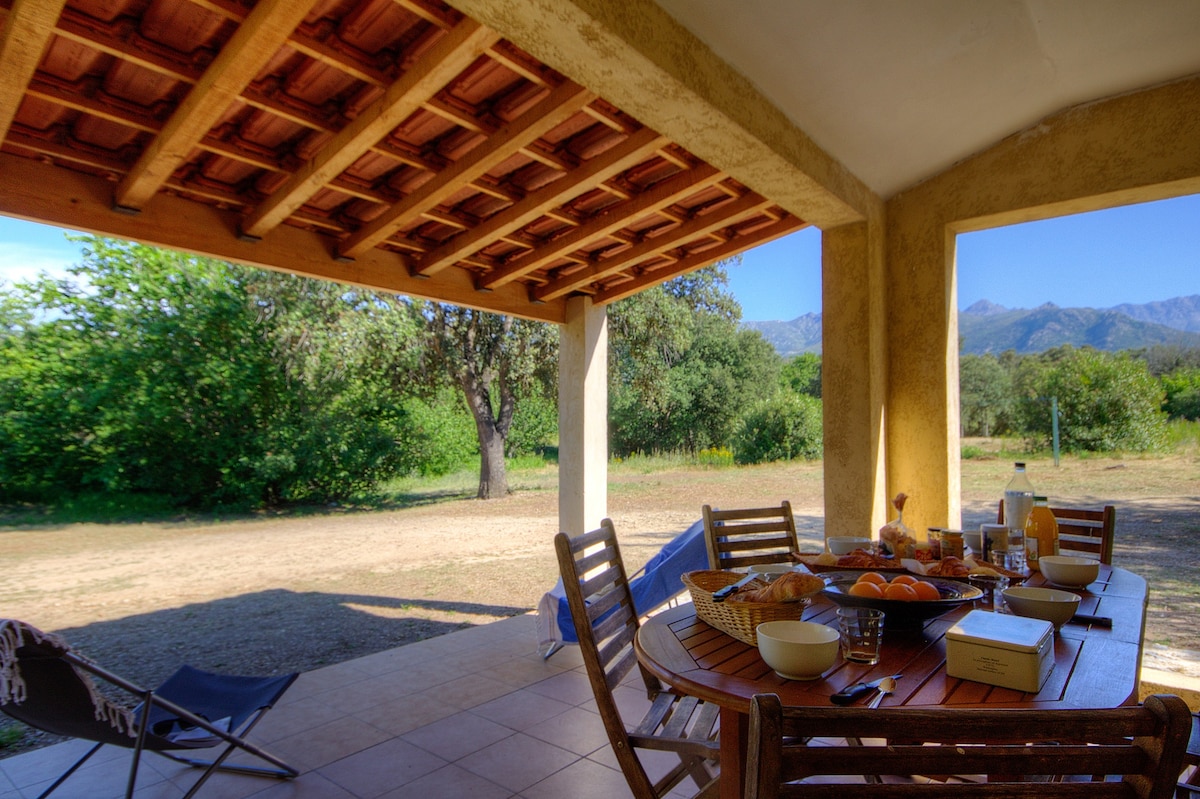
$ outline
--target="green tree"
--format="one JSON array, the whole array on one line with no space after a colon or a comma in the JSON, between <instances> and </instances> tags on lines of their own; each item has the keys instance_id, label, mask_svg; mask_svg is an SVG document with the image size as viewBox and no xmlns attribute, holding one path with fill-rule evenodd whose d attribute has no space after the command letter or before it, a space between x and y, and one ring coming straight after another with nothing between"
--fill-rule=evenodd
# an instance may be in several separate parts
<instances>
[{"instance_id":1,"label":"green tree","mask_svg":"<svg viewBox=\"0 0 1200 799\"><path fill-rule=\"evenodd\" d=\"M729 443L745 410L778 390L780 358L759 333L739 328L740 307L729 293L723 264L716 264L614 304L610 311L610 442L615 455L643 451L694 451Z\"/></svg>"},{"instance_id":2,"label":"green tree","mask_svg":"<svg viewBox=\"0 0 1200 799\"><path fill-rule=\"evenodd\" d=\"M414 301L409 307L426 325L426 345L424 352L427 362L460 389L475 422L480 454L480 476L477 496L482 499L502 497L508 493L505 457L512 424L522 392L534 392L538 383L551 386L558 338L555 326L445 304Z\"/></svg>"},{"instance_id":3,"label":"green tree","mask_svg":"<svg viewBox=\"0 0 1200 799\"><path fill-rule=\"evenodd\" d=\"M804 353L795 357L785 363L782 369L781 377L783 385L795 393L820 399L822 395L822 365L821 356L815 353Z\"/></svg>"},{"instance_id":4,"label":"green tree","mask_svg":"<svg viewBox=\"0 0 1200 799\"><path fill-rule=\"evenodd\" d=\"M383 308L376 298L341 287L112 240L86 237L82 263L71 270L73 280L43 279L10 292L6 297L0 371L0 488L8 498L49 499L88 490L166 494L183 505L208 506L327 500L366 488L402 468L398 431L406 423L402 402L374 377L382 346L390 346L391 359L408 357L403 329L367 322Z\"/></svg>"},{"instance_id":5,"label":"green tree","mask_svg":"<svg viewBox=\"0 0 1200 799\"><path fill-rule=\"evenodd\" d=\"M960 359L960 416L964 434L988 436L1002 433L1010 413L1013 387L1012 377L995 356L966 354Z\"/></svg>"},{"instance_id":6,"label":"green tree","mask_svg":"<svg viewBox=\"0 0 1200 799\"><path fill-rule=\"evenodd\" d=\"M1170 374L1162 376L1161 381L1165 395L1164 410L1170 418L1176 418L1192 420L1200 420L1200 366L1191 368L1180 368Z\"/></svg>"},{"instance_id":7,"label":"green tree","mask_svg":"<svg viewBox=\"0 0 1200 799\"><path fill-rule=\"evenodd\" d=\"M1048 445L1051 438L1050 398L1057 397L1060 415L1060 441L1063 450L1104 452L1117 450L1148 451L1161 446L1165 433L1165 416L1161 411L1163 395L1160 383L1150 376L1145 364L1124 354L1114 355L1086 348L1077 350L1068 346L1049 351L1036 359L1025 359L1018 380L1020 398L1018 411L1024 432L1039 445Z\"/></svg>"},{"instance_id":8,"label":"green tree","mask_svg":"<svg viewBox=\"0 0 1200 799\"><path fill-rule=\"evenodd\" d=\"M822 403L818 398L784 389L772 397L760 402L747 413L734 439L734 456L737 463L759 463L800 458L809 459L821 457L823 450Z\"/></svg>"}]
</instances>

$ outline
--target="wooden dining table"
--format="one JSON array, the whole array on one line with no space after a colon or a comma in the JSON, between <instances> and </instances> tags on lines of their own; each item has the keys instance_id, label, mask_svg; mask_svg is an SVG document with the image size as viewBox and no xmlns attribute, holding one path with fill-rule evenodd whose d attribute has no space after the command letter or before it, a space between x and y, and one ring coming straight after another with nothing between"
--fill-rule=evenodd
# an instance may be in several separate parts
<instances>
[{"instance_id":1,"label":"wooden dining table","mask_svg":"<svg viewBox=\"0 0 1200 799\"><path fill-rule=\"evenodd\" d=\"M755 647L740 641L698 619L689 601L647 619L634 639L637 658L645 668L674 690L720 706L721 798L741 797L750 701L757 693L777 693L785 705L831 706L831 695L853 684L899 673L895 693L883 699L883 705L976 707L1103 708L1137 702L1147 600L1146 580L1124 569L1101 565L1099 577L1085 589L1070 589L1082 596L1078 613L1111 618L1112 625L1066 623L1054 636L1052 671L1040 692L1029 693L951 677L946 672L946 632L974 606L970 601L927 623L922 631L885 632L880 663L870 666L840 660L817 681L793 681L778 676L764 663ZM836 604L819 594L804 611L803 619L837 627ZM1035 571L1024 583L1030 586L1050 585Z\"/></svg>"}]
</instances>

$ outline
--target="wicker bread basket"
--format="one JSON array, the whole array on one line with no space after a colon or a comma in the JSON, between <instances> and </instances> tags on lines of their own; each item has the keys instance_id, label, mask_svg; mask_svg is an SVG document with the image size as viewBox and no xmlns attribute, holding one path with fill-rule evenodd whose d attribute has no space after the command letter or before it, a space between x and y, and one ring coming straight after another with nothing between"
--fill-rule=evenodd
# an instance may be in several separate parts
<instances>
[{"instance_id":1,"label":"wicker bread basket","mask_svg":"<svg viewBox=\"0 0 1200 799\"><path fill-rule=\"evenodd\" d=\"M778 620L800 620L809 599L775 603L713 601L712 594L721 588L736 582L746 575L733 572L714 570L698 570L684 573L681 579L690 592L698 617L708 624L749 645L757 646L756 628L759 623Z\"/></svg>"}]
</instances>

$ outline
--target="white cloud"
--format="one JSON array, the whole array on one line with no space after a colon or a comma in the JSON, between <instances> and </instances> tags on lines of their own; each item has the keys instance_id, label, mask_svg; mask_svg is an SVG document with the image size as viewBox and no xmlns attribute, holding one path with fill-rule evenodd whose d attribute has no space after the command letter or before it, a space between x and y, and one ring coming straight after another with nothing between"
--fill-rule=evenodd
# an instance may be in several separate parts
<instances>
[{"instance_id":1,"label":"white cloud","mask_svg":"<svg viewBox=\"0 0 1200 799\"><path fill-rule=\"evenodd\" d=\"M0 280L10 285L20 280L33 280L44 272L55 278L68 278L67 267L80 262L81 258L78 252L73 253L62 248L42 247L10 242L0 245Z\"/></svg>"}]
</instances>

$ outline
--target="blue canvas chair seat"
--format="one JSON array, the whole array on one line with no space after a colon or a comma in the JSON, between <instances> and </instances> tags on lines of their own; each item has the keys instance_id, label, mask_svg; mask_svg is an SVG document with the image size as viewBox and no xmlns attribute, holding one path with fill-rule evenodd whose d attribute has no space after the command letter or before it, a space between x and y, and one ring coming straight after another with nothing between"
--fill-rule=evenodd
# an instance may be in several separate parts
<instances>
[{"instance_id":1,"label":"blue canvas chair seat","mask_svg":"<svg viewBox=\"0 0 1200 799\"><path fill-rule=\"evenodd\" d=\"M296 770L243 738L277 701L299 674L260 678L215 674L184 665L154 690L143 689L73 652L63 639L16 620L0 620L0 711L30 726L55 734L93 741L95 745L38 797L45 799L106 743L134 750L125 797L132 798L142 751L151 751L204 771L184 797L191 797L217 769L285 779L297 776ZM133 709L112 701L98 690L93 678L98 678L142 700ZM226 757L240 749L272 765L268 767L225 764ZM222 746L213 760L200 760L178 755L174 751L212 748Z\"/></svg>"},{"instance_id":2,"label":"blue canvas chair seat","mask_svg":"<svg viewBox=\"0 0 1200 799\"><path fill-rule=\"evenodd\" d=\"M670 541L630 580L629 585L637 613L643 616L677 596L685 589L680 578L684 572L707 569L707 556L703 522L698 521ZM544 595L538 606L537 624L540 650L547 659L565 643L578 643L570 610L560 578L555 587Z\"/></svg>"}]
</instances>

